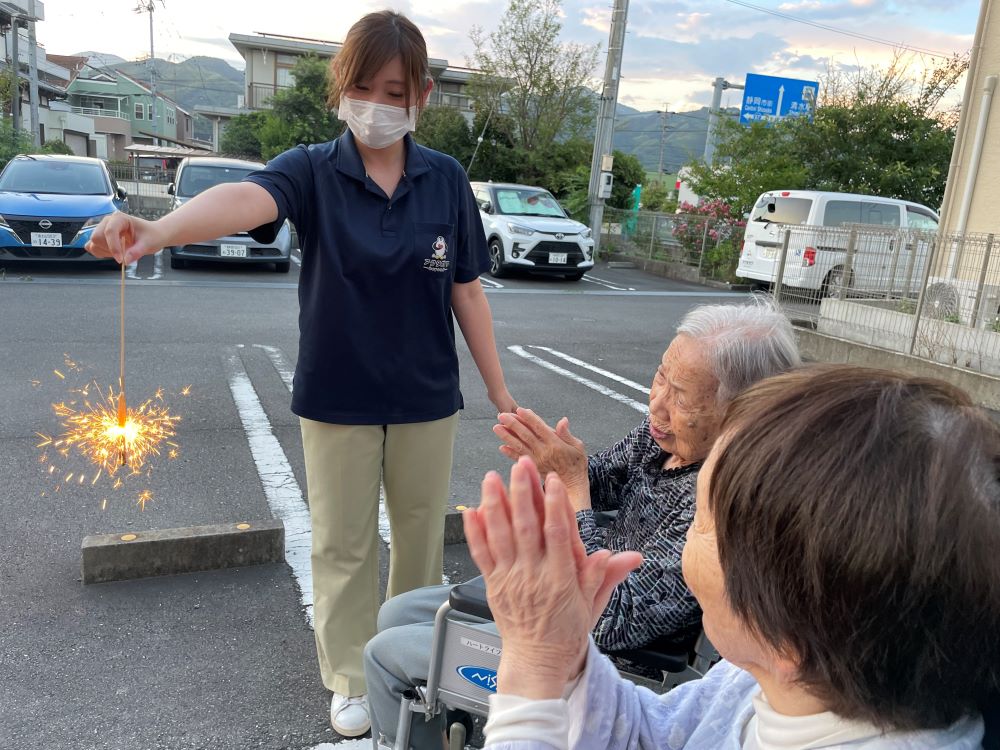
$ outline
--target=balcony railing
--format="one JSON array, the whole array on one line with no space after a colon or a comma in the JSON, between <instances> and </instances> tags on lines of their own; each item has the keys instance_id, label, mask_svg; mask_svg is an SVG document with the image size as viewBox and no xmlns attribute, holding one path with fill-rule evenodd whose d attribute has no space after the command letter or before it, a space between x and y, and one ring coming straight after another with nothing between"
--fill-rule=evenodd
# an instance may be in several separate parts
<instances>
[{"instance_id":1,"label":"balcony railing","mask_svg":"<svg viewBox=\"0 0 1000 750\"><path fill-rule=\"evenodd\" d=\"M127 114L119 111L98 108L71 107L73 113L94 117L108 117L117 119L128 120L130 119Z\"/></svg>"},{"instance_id":2,"label":"balcony railing","mask_svg":"<svg viewBox=\"0 0 1000 750\"><path fill-rule=\"evenodd\" d=\"M276 92L290 88L286 86L277 86L266 84L251 84L249 88L249 99L246 104L248 108L255 110L271 108L271 100Z\"/></svg>"}]
</instances>

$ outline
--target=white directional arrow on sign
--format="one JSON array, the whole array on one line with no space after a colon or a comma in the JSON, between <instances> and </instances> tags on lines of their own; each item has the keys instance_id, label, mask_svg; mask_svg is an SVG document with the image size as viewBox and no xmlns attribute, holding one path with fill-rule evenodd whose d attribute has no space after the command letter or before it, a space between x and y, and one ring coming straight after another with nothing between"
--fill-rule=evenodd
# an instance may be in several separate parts
<instances>
[{"instance_id":1,"label":"white directional arrow on sign","mask_svg":"<svg viewBox=\"0 0 1000 750\"><path fill-rule=\"evenodd\" d=\"M784 85L781 85L778 90L779 94L777 101L777 105L774 114L775 119L781 118L781 109L784 91Z\"/></svg>"}]
</instances>

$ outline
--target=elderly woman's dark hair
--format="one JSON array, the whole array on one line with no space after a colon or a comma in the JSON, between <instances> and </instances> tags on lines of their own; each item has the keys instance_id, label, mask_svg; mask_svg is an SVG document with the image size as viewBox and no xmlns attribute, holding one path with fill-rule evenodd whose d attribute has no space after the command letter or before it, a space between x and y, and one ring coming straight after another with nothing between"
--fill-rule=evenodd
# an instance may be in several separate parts
<instances>
[{"instance_id":1,"label":"elderly woman's dark hair","mask_svg":"<svg viewBox=\"0 0 1000 750\"><path fill-rule=\"evenodd\" d=\"M801 682L842 718L866 720L886 729L942 728L975 709L998 685L1000 654L1000 432L963 391L939 381L860 367L816 366L781 375L755 385L734 400L723 424L724 442L711 478L709 506L713 516L727 595L734 611L764 642L799 661Z\"/></svg>"}]
</instances>

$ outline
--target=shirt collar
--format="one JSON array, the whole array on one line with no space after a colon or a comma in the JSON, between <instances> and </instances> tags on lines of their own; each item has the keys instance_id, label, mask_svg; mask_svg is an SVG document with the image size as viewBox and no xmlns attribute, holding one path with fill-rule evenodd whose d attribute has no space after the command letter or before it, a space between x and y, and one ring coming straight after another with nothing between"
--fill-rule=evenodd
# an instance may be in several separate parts
<instances>
[{"instance_id":1,"label":"shirt collar","mask_svg":"<svg viewBox=\"0 0 1000 750\"><path fill-rule=\"evenodd\" d=\"M363 182L366 178L366 171L352 132L347 127L339 139L340 146L337 157L337 170ZM412 178L429 171L430 167L420 149L414 141L411 134L407 133L404 137L404 146L406 155L404 170L406 177Z\"/></svg>"}]
</instances>

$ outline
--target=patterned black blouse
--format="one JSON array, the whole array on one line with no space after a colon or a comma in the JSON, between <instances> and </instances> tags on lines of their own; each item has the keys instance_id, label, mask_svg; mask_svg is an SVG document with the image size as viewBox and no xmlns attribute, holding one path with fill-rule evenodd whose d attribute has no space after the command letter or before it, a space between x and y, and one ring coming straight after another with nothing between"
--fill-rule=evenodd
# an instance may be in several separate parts
<instances>
[{"instance_id":1,"label":"patterned black blouse","mask_svg":"<svg viewBox=\"0 0 1000 750\"><path fill-rule=\"evenodd\" d=\"M589 553L604 548L614 552L637 551L642 553L645 562L615 589L593 632L597 645L608 652L640 647L668 635L683 640L698 630L701 612L682 578L681 555L688 529L694 519L696 478L701 462L674 469L664 469L663 465L669 457L651 438L648 417L616 444L588 458L588 471L593 510L579 511L577 517L581 537ZM608 528L597 526L594 511L618 510L617 517Z\"/></svg>"}]
</instances>

